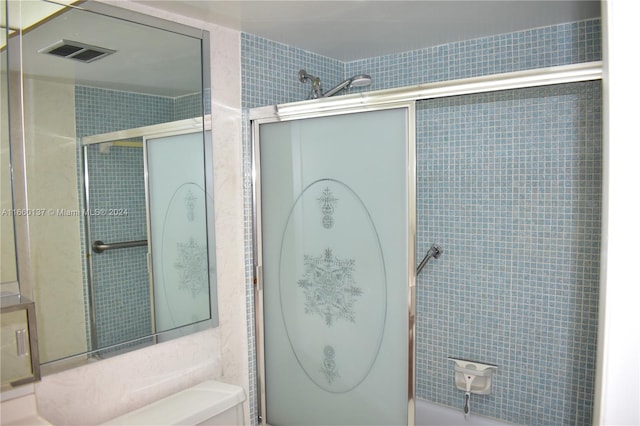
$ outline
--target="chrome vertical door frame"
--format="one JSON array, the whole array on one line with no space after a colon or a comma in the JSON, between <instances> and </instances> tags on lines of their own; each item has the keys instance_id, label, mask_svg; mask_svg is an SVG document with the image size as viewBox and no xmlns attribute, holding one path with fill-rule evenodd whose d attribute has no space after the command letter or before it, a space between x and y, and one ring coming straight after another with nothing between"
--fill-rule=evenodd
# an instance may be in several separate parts
<instances>
[{"instance_id":1,"label":"chrome vertical door frame","mask_svg":"<svg viewBox=\"0 0 640 426\"><path fill-rule=\"evenodd\" d=\"M253 266L254 310L255 343L257 368L258 414L258 423L262 425L266 417L266 398L264 352L263 292L262 259L261 195L261 181L259 131L260 122L251 120L252 164L252 219Z\"/></svg>"},{"instance_id":2,"label":"chrome vertical door frame","mask_svg":"<svg viewBox=\"0 0 640 426\"><path fill-rule=\"evenodd\" d=\"M92 250L92 235L90 219L91 215L84 215L85 244L86 252L85 258L86 272L86 281L85 286L87 292L89 325L90 333L90 352L98 350L97 331L96 307L94 285L93 262L94 253ZM90 193L88 149L88 145L83 145L82 150L83 160L82 164L83 168L82 173L84 180L83 184L84 208L86 212L91 211L90 197Z\"/></svg>"},{"instance_id":3,"label":"chrome vertical door frame","mask_svg":"<svg viewBox=\"0 0 640 426\"><path fill-rule=\"evenodd\" d=\"M413 426L415 422L415 357L416 273L415 250L416 222L416 161L415 157L416 147L416 133L415 100L395 102L351 102L352 97L342 97L346 102L313 111L306 108L309 102L300 102L301 110L292 109L286 112L279 111L279 106L274 106L252 109L249 116L251 127L252 158L253 272L257 364L258 412L258 424L269 424L266 409L266 382L264 340L264 328L262 258L261 170L260 165L260 125L269 123L339 115L395 109L406 109L406 127L407 137L405 150L406 154L405 162L407 189L406 195L408 206L407 228L408 256L406 267L408 280L406 288L407 293L408 361L407 402L408 426ZM323 99L310 102L322 103Z\"/></svg>"}]
</instances>

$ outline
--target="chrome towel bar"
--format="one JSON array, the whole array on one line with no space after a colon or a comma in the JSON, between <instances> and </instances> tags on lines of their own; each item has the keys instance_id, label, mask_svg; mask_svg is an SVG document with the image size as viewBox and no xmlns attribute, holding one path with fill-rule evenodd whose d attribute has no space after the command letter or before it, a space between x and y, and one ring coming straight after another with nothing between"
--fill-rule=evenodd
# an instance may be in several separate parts
<instances>
[{"instance_id":1,"label":"chrome towel bar","mask_svg":"<svg viewBox=\"0 0 640 426\"><path fill-rule=\"evenodd\" d=\"M107 244L101 241L95 240L92 246L93 251L97 253L101 253L107 250L119 249L126 248L144 246L148 244L148 240L143 240L124 242L115 243Z\"/></svg>"}]
</instances>

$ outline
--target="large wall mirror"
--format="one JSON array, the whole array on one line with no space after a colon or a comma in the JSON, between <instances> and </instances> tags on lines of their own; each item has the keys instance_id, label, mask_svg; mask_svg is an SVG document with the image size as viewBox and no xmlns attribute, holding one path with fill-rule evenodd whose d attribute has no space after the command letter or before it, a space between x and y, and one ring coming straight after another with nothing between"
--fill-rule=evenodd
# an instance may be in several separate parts
<instances>
[{"instance_id":1,"label":"large wall mirror","mask_svg":"<svg viewBox=\"0 0 640 426\"><path fill-rule=\"evenodd\" d=\"M19 291L36 301L39 355L44 373L102 358L217 325L211 138L209 122L208 33L200 30L150 18L95 2L76 3L25 23L31 14L14 10L40 3L44 8L52 5L46 1L8 1L7 26L18 30L3 39L3 90L10 98L22 92L22 118L2 117L2 201L15 213L3 215L2 278L4 283L6 261L18 258L16 272L5 281L19 281ZM16 232L17 254L5 249L5 228ZM11 61L17 50L21 53L21 67ZM6 166L14 161L13 185ZM6 121L16 133L5 138ZM12 102L3 95L3 107ZM3 284L5 295L12 291Z\"/></svg>"}]
</instances>

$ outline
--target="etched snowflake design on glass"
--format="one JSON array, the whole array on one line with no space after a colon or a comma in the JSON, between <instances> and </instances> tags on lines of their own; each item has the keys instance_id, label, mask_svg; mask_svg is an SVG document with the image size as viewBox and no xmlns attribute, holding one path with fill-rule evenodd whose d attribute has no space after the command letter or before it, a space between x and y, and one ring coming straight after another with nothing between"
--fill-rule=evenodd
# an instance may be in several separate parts
<instances>
[{"instance_id":1,"label":"etched snowflake design on glass","mask_svg":"<svg viewBox=\"0 0 640 426\"><path fill-rule=\"evenodd\" d=\"M317 199L320 203L321 209L323 215L322 222L324 228L329 229L333 227L334 221L333 214L335 210L335 205L338 200L339 199L335 198L329 188L327 187L323 192L321 196Z\"/></svg>"},{"instance_id":2,"label":"etched snowflake design on glass","mask_svg":"<svg viewBox=\"0 0 640 426\"><path fill-rule=\"evenodd\" d=\"M327 381L330 385L336 378L340 377L336 367L335 356L335 350L332 346L328 345L324 347L324 358L322 363L322 367L320 371L324 374Z\"/></svg>"},{"instance_id":3,"label":"etched snowflake design on glass","mask_svg":"<svg viewBox=\"0 0 640 426\"><path fill-rule=\"evenodd\" d=\"M354 306L359 296L363 294L362 289L356 286L354 278L355 260L351 259L340 259L334 256L331 249L327 248L321 256L304 255L305 272L303 278L298 281L298 285L305 290L305 314L320 315L328 326L332 326L335 321L341 318L355 324L355 315Z\"/></svg>"},{"instance_id":4,"label":"etched snowflake design on glass","mask_svg":"<svg viewBox=\"0 0 640 426\"><path fill-rule=\"evenodd\" d=\"M179 274L179 289L191 291L193 298L207 291L207 252L206 245L199 244L191 237L187 243L177 243L178 259L174 265Z\"/></svg>"}]
</instances>

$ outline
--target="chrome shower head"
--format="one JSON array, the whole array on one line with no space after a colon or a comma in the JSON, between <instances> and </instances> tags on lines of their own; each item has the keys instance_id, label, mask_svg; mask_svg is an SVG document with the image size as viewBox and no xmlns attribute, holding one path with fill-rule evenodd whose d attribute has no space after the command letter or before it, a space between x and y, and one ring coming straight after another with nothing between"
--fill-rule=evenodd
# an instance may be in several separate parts
<instances>
[{"instance_id":1,"label":"chrome shower head","mask_svg":"<svg viewBox=\"0 0 640 426\"><path fill-rule=\"evenodd\" d=\"M351 77L351 82L349 86L347 87L364 87L369 85L373 82L370 76L365 74L361 74Z\"/></svg>"},{"instance_id":2,"label":"chrome shower head","mask_svg":"<svg viewBox=\"0 0 640 426\"><path fill-rule=\"evenodd\" d=\"M351 87L364 87L370 85L372 81L371 77L369 75L363 74L356 75L340 83L325 93L323 91L321 82L319 78L307 73L304 69L301 69L298 74L299 80L303 83L310 81L312 82L312 92L310 96L311 99L326 97L330 97L343 90L349 89Z\"/></svg>"}]
</instances>

